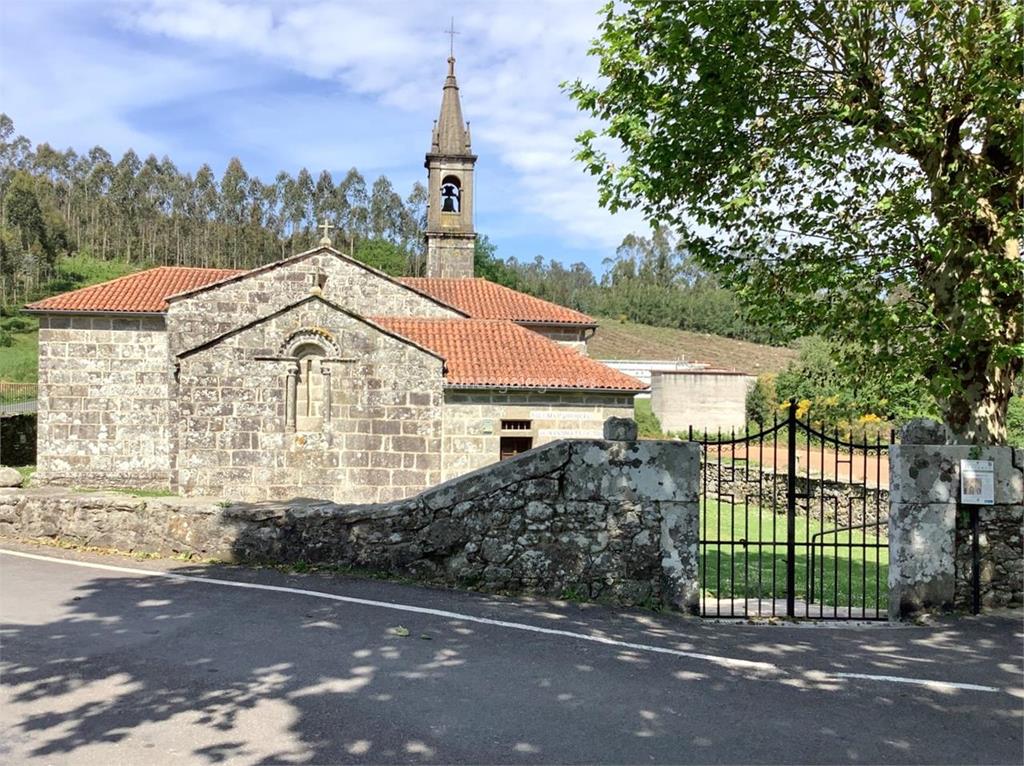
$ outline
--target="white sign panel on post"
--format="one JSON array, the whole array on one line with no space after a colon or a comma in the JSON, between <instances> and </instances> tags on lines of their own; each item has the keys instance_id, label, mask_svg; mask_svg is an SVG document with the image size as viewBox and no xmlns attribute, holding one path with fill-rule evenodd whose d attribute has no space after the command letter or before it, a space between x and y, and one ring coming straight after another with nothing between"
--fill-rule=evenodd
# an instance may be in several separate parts
<instances>
[{"instance_id":1,"label":"white sign panel on post","mask_svg":"<svg viewBox=\"0 0 1024 766\"><path fill-rule=\"evenodd\" d=\"M994 505L994 461L988 460L977 460L961 459L960 464L961 503L969 505Z\"/></svg>"}]
</instances>

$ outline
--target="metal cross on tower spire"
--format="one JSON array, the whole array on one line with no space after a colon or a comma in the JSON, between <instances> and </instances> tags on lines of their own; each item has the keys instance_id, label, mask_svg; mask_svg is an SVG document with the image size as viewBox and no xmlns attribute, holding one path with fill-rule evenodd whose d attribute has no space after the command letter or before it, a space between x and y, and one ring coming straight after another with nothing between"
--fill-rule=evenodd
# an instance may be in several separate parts
<instances>
[{"instance_id":1,"label":"metal cross on tower spire","mask_svg":"<svg viewBox=\"0 0 1024 766\"><path fill-rule=\"evenodd\" d=\"M450 39L450 57L454 59L454 36L459 34L454 28L454 17L451 17L450 28L444 32L449 35Z\"/></svg>"}]
</instances>

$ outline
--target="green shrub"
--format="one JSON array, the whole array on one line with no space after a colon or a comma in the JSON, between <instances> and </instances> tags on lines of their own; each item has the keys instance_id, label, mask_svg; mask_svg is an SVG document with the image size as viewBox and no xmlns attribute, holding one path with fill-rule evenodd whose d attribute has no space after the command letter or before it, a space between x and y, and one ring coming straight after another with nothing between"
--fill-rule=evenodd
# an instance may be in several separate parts
<instances>
[{"instance_id":1,"label":"green shrub","mask_svg":"<svg viewBox=\"0 0 1024 766\"><path fill-rule=\"evenodd\" d=\"M25 317L21 316L14 316L0 320L0 330L4 330L11 333L18 333L27 332L34 329L32 321Z\"/></svg>"},{"instance_id":2,"label":"green shrub","mask_svg":"<svg viewBox=\"0 0 1024 766\"><path fill-rule=\"evenodd\" d=\"M776 385L777 375L773 373L764 373L758 377L755 383L747 393L746 402L746 414L748 422L753 422L763 426L767 423L771 423L776 414L779 401Z\"/></svg>"},{"instance_id":3,"label":"green shrub","mask_svg":"<svg viewBox=\"0 0 1024 766\"><path fill-rule=\"evenodd\" d=\"M797 415L802 418L808 418L816 428L837 429L843 438L863 439L888 438L890 429L914 417L937 417L937 405L924 380L905 378L863 348L852 344L843 344L816 337L800 340L798 358L779 374L776 381L776 402L781 405L791 397L798 401Z\"/></svg>"},{"instance_id":4,"label":"green shrub","mask_svg":"<svg viewBox=\"0 0 1024 766\"><path fill-rule=\"evenodd\" d=\"M14 341L13 335L5 329L0 328L0 347L10 347L13 345Z\"/></svg>"},{"instance_id":5,"label":"green shrub","mask_svg":"<svg viewBox=\"0 0 1024 766\"><path fill-rule=\"evenodd\" d=\"M638 428L638 434L640 438L659 439L665 437L659 420L652 410L652 404L649 398L645 399L635 398L635 418Z\"/></svg>"},{"instance_id":6,"label":"green shrub","mask_svg":"<svg viewBox=\"0 0 1024 766\"><path fill-rule=\"evenodd\" d=\"M1010 399L1007 417L1007 443L1012 446L1019 447L1024 447L1024 397L1019 396L1015 396Z\"/></svg>"}]
</instances>

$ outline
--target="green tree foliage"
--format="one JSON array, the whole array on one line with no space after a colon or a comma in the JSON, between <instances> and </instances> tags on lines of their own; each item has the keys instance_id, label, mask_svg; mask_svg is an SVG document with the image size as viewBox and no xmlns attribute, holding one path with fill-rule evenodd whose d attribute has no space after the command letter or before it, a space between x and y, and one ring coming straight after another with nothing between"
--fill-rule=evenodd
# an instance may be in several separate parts
<instances>
[{"instance_id":1,"label":"green tree foliage","mask_svg":"<svg viewBox=\"0 0 1024 766\"><path fill-rule=\"evenodd\" d=\"M271 184L249 174L240 158L231 158L220 177L205 163L192 174L180 171L169 158L141 157L130 151L116 161L100 146L81 156L14 137L14 125L0 115L0 201L5 219L0 228L0 306L21 304L39 295L44 286L54 292L81 285L55 270L56 259L79 253L129 271L160 264L211 267L250 268L315 246L321 235L316 223L329 218L338 228L331 233L336 248L392 275L421 274L424 266L423 234L428 191L418 182L404 201L385 177L371 184L353 167L337 184L329 172L278 173ZM787 327L750 321L734 296L701 268L666 228L648 237L631 234L605 263L605 273L600 279L582 262L568 265L538 256L533 260L501 259L487 235L478 235L475 251L476 275L587 313L765 342L789 339Z\"/></svg>"},{"instance_id":2,"label":"green tree foliage","mask_svg":"<svg viewBox=\"0 0 1024 766\"><path fill-rule=\"evenodd\" d=\"M1013 446L1024 448L1024 399L1019 394L1011 398L1008 410L1008 434L1007 443Z\"/></svg>"},{"instance_id":3,"label":"green tree foliage","mask_svg":"<svg viewBox=\"0 0 1024 766\"><path fill-rule=\"evenodd\" d=\"M937 405L924 380L907 376L901 369L877 369L873 375L865 377L850 371L857 369L849 358L866 353L862 347L811 336L798 341L798 358L776 375L766 374L759 377L747 396L747 413L749 419L762 425L769 424L791 398L798 401L798 413L827 428L838 428L844 437L859 437L885 431L914 417L935 417L938 413Z\"/></svg>"},{"instance_id":4,"label":"green tree foliage","mask_svg":"<svg viewBox=\"0 0 1024 766\"><path fill-rule=\"evenodd\" d=\"M773 373L764 373L758 377L748 392L746 399L746 408L747 420L760 426L771 425L778 412L778 406L780 402L776 385L777 375Z\"/></svg>"},{"instance_id":5,"label":"green tree foliage","mask_svg":"<svg viewBox=\"0 0 1024 766\"><path fill-rule=\"evenodd\" d=\"M305 168L293 176L281 171L271 184L249 174L240 159L232 158L219 179L207 164L192 174L180 171L169 158L142 157L129 149L117 162L100 146L80 156L71 149L62 152L44 143L34 147L26 137L17 135L10 117L0 114L0 306L15 306L37 296L44 285L51 287L67 282L56 270L57 259L76 253L88 254L94 260L125 263L129 271L156 264L214 267L249 268L313 247L320 237L316 224L327 218L339 228L331 234L338 249L359 253L391 274L409 273L422 258L422 223L427 195L419 183L404 203L385 177L377 178L369 195L365 179L353 167L337 185L326 170L315 177Z\"/></svg>"},{"instance_id":6,"label":"green tree foliage","mask_svg":"<svg viewBox=\"0 0 1024 766\"><path fill-rule=\"evenodd\" d=\"M626 319L639 323L683 329L766 343L786 342L792 337L790 328L784 322L756 323L748 317L733 293L719 285L716 278L700 267L669 232L660 229L649 238L634 234L627 235L614 255L604 261L605 273L599 281L583 262L565 266L559 262L538 256L532 262L498 258L494 245L484 236L478 236L475 254L475 267L477 275L532 295L594 315Z\"/></svg>"},{"instance_id":7,"label":"green tree foliage","mask_svg":"<svg viewBox=\"0 0 1024 766\"><path fill-rule=\"evenodd\" d=\"M477 277L482 277L491 281L517 290L522 288L519 278L517 267L514 261L510 264L498 258L496 254L497 248L489 239L486 234L479 234L475 240L474 251L474 272Z\"/></svg>"},{"instance_id":8,"label":"green tree foliage","mask_svg":"<svg viewBox=\"0 0 1024 766\"><path fill-rule=\"evenodd\" d=\"M1020 257L1022 169L1021 62L1024 57L1024 5L1010 0L797 0L733 3L712 0L628 0L607 4L593 52L599 59L600 84L571 83L567 89L579 108L602 121L601 136L591 130L581 134L579 158L599 180L602 202L610 208L632 207L686 232L687 248L734 286L758 317L786 315L803 334L822 330L871 350L862 360L866 370L901 367L926 381L946 421L961 441L983 443L1005 441L1011 385L1024 364L1024 265ZM601 148L610 137L625 158L620 162Z\"/></svg>"},{"instance_id":9,"label":"green tree foliage","mask_svg":"<svg viewBox=\"0 0 1024 766\"><path fill-rule=\"evenodd\" d=\"M407 274L408 253L397 243L381 238L372 238L358 241L355 246L354 257L364 263L393 276L401 276Z\"/></svg>"}]
</instances>

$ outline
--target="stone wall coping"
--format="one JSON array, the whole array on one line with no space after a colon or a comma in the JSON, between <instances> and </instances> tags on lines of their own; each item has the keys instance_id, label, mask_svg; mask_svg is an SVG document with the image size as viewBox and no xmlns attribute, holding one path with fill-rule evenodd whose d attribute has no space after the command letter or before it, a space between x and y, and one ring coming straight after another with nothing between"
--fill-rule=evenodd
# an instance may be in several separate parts
<instances>
[{"instance_id":1,"label":"stone wall coping","mask_svg":"<svg viewBox=\"0 0 1024 766\"><path fill-rule=\"evenodd\" d=\"M488 465L444 482L407 499L382 503L340 504L321 499L298 497L286 500L246 502L199 496L142 496L102 490L87 490L56 486L0 489L0 504L16 503L19 498L58 499L79 507L138 508L155 506L196 513L220 513L224 519L266 520L300 516L339 515L350 521L385 519L408 514L424 506L434 510L470 500L519 483L556 474L575 460L581 487L565 487L566 498L573 499L604 496L610 492L632 494L663 502L696 502L698 487L699 445L690 442L646 440L630 442L595 440L557 440L499 463ZM628 486L607 476L606 458L628 470L652 458L663 463L660 474L656 469L643 477L652 483L642 486ZM693 476L669 487L661 483L665 477L679 479L692 466Z\"/></svg>"},{"instance_id":2,"label":"stone wall coping","mask_svg":"<svg viewBox=\"0 0 1024 766\"><path fill-rule=\"evenodd\" d=\"M348 521L354 521L390 518L407 513L416 504L413 499L388 503L340 505L324 500L300 497L284 501L232 502L217 497L142 496L110 491L78 489L56 486L21 488L0 488L0 505L11 505L30 500L47 500L61 502L77 508L103 508L109 510L141 510L145 508L159 508L195 514L219 514L225 521L236 520L252 521L323 515L344 515Z\"/></svg>"}]
</instances>

